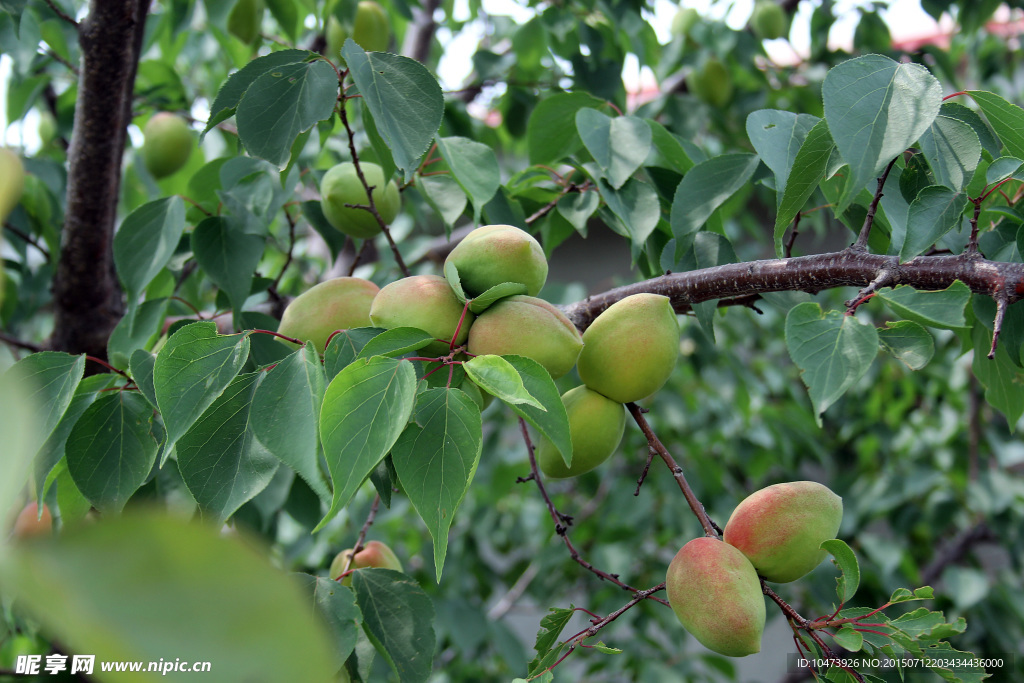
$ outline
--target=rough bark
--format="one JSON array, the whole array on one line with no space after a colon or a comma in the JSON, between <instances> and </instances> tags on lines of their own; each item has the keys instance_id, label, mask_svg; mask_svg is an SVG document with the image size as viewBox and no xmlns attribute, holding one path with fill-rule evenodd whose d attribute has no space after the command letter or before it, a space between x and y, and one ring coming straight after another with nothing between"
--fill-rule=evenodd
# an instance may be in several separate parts
<instances>
[{"instance_id":1,"label":"rough bark","mask_svg":"<svg viewBox=\"0 0 1024 683\"><path fill-rule=\"evenodd\" d=\"M112 245L119 194L123 153L132 111L132 94L150 0L92 0L89 15L78 25L82 55L73 133L68 158L67 202L60 257L54 283L54 331L49 344L54 349L105 357L108 336L124 313L123 299L114 268Z\"/></svg>"}]
</instances>

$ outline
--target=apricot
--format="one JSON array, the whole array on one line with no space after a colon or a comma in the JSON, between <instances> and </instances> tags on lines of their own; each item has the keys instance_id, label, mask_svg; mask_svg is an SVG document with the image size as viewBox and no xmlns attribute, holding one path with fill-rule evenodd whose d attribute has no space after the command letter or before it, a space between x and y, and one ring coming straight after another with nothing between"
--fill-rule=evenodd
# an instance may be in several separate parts
<instances>
[{"instance_id":1,"label":"apricot","mask_svg":"<svg viewBox=\"0 0 1024 683\"><path fill-rule=\"evenodd\" d=\"M350 162L343 162L327 170L320 183L321 207L327 221L342 233L358 238L366 239L374 237L381 232L381 227L372 213L364 209L345 205L369 206L369 195L360 180L354 164ZM381 167L371 162L360 162L360 167L372 192L375 205L385 224L391 223L399 213L401 202L399 190L394 180L386 181Z\"/></svg>"},{"instance_id":2,"label":"apricot","mask_svg":"<svg viewBox=\"0 0 1024 683\"><path fill-rule=\"evenodd\" d=\"M668 297L654 294L644 293L626 297L612 305L598 316L582 336L584 346L577 362L579 376L585 385L611 399L623 403L639 400L654 393L664 385L674 368L679 352L679 324Z\"/></svg>"},{"instance_id":3,"label":"apricot","mask_svg":"<svg viewBox=\"0 0 1024 683\"><path fill-rule=\"evenodd\" d=\"M259 37L259 33L265 8L264 0L237 0L229 13L227 21L227 31L246 44L252 43Z\"/></svg>"},{"instance_id":4,"label":"apricot","mask_svg":"<svg viewBox=\"0 0 1024 683\"><path fill-rule=\"evenodd\" d=\"M516 282L526 285L528 295L535 296L540 292L547 278L548 266L542 247L530 234L514 226L498 224L483 226L472 231L452 249L445 261L445 266L451 261L457 268L462 286L467 295L471 297L478 296L495 285L507 282Z\"/></svg>"},{"instance_id":5,"label":"apricot","mask_svg":"<svg viewBox=\"0 0 1024 683\"><path fill-rule=\"evenodd\" d=\"M468 352L477 355L493 354L498 355L511 354L525 356L541 364L553 378L561 377L573 368L583 346L583 341L577 329L561 311L546 301L531 296L517 295L502 299L482 312L474 322L468 337Z\"/></svg>"},{"instance_id":6,"label":"apricot","mask_svg":"<svg viewBox=\"0 0 1024 683\"><path fill-rule=\"evenodd\" d=\"M567 413L572 444L572 455L571 466L566 466L562 456L552 442L542 436L536 452L538 466L545 475L552 478L569 478L591 471L606 461L616 450L623 436L626 418L624 406L584 386L579 386L565 392L561 397Z\"/></svg>"},{"instance_id":7,"label":"apricot","mask_svg":"<svg viewBox=\"0 0 1024 683\"><path fill-rule=\"evenodd\" d=\"M11 534L16 538L24 538L52 533L52 517L47 505L43 503L41 515L37 502L33 501L22 509L15 520Z\"/></svg>"},{"instance_id":8,"label":"apricot","mask_svg":"<svg viewBox=\"0 0 1024 683\"><path fill-rule=\"evenodd\" d=\"M371 326L370 315L371 304L380 289L377 285L365 279L354 277L339 277L319 283L292 300L285 309L278 330L280 334L306 341L312 341L320 353L324 352L329 337L336 330Z\"/></svg>"},{"instance_id":9,"label":"apricot","mask_svg":"<svg viewBox=\"0 0 1024 683\"><path fill-rule=\"evenodd\" d=\"M399 572L403 571L401 563L390 547L380 541L372 540L367 542L352 560L349 569L373 568L381 568L394 570ZM353 549L348 549L338 553L332 561L329 571L330 578L336 580L342 575ZM351 586L351 574L342 579L342 585Z\"/></svg>"},{"instance_id":10,"label":"apricot","mask_svg":"<svg viewBox=\"0 0 1024 683\"><path fill-rule=\"evenodd\" d=\"M19 202L24 191L25 177L24 167L18 155L6 148L0 146L0 221L4 221Z\"/></svg>"},{"instance_id":11,"label":"apricot","mask_svg":"<svg viewBox=\"0 0 1024 683\"><path fill-rule=\"evenodd\" d=\"M675 36L684 37L688 36L691 30L700 20L699 12L693 8L685 8L681 7L673 17L671 24L671 31Z\"/></svg>"},{"instance_id":12,"label":"apricot","mask_svg":"<svg viewBox=\"0 0 1024 683\"><path fill-rule=\"evenodd\" d=\"M772 485L755 492L742 501L732 513L724 530L724 541L742 552L750 561L760 575L768 581L783 583L794 581L810 572L826 557L827 551L819 548L821 542L835 538L841 523L843 507L841 498L825 486L813 481L799 481Z\"/></svg>"},{"instance_id":13,"label":"apricot","mask_svg":"<svg viewBox=\"0 0 1024 683\"><path fill-rule=\"evenodd\" d=\"M775 0L756 0L750 20L750 25L755 35L760 39L771 40L783 37L788 33L789 21L785 11Z\"/></svg>"},{"instance_id":14,"label":"apricot","mask_svg":"<svg viewBox=\"0 0 1024 683\"><path fill-rule=\"evenodd\" d=\"M711 58L700 67L690 72L685 79L689 91L704 102L714 107L721 108L729 103L733 95L733 79L728 69L719 59Z\"/></svg>"},{"instance_id":15,"label":"apricot","mask_svg":"<svg viewBox=\"0 0 1024 683\"><path fill-rule=\"evenodd\" d=\"M366 51L385 51L389 47L391 32L390 23L387 13L381 5L371 0L361 0L358 4L352 26L351 38ZM332 14L327 20L326 29L326 35L329 54L333 58L338 58L341 49L346 39L350 37L347 28Z\"/></svg>"},{"instance_id":16,"label":"apricot","mask_svg":"<svg viewBox=\"0 0 1024 683\"><path fill-rule=\"evenodd\" d=\"M171 175L181 169L187 162L192 152L193 138L191 129L183 118L170 112L161 112L152 116L143 128L144 140L141 152L144 164L153 177L158 179Z\"/></svg>"},{"instance_id":17,"label":"apricot","mask_svg":"<svg viewBox=\"0 0 1024 683\"><path fill-rule=\"evenodd\" d=\"M677 617L688 632L707 648L722 655L740 657L759 652L766 616L763 594L755 569L743 554L733 547L715 538L701 537L687 542L677 553L669 566L666 577L666 587L668 600Z\"/></svg>"},{"instance_id":18,"label":"apricot","mask_svg":"<svg viewBox=\"0 0 1024 683\"><path fill-rule=\"evenodd\" d=\"M399 279L383 287L374 299L370 309L370 318L373 325L387 329L398 327L413 327L423 330L439 340L451 340L458 327L459 333L455 341L456 346L463 344L467 338L475 316L467 311L460 327L459 322L463 315L464 307L444 278L436 275L416 275ZM423 350L426 355L441 355L447 353L449 346L448 341L436 341Z\"/></svg>"}]
</instances>

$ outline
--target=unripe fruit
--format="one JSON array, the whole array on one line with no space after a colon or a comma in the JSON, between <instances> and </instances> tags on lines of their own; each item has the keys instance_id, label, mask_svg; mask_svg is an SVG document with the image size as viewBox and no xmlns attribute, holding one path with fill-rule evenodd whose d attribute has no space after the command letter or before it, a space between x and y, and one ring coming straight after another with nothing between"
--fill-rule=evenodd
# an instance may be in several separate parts
<instances>
[{"instance_id":1,"label":"unripe fruit","mask_svg":"<svg viewBox=\"0 0 1024 683\"><path fill-rule=\"evenodd\" d=\"M573 477L591 471L607 460L617 448L623 436L626 420L624 406L584 386L578 386L564 393L561 397L567 413L572 444L572 464L567 468L560 453L551 441L542 437L536 451L538 465L545 475L552 478L564 478Z\"/></svg>"},{"instance_id":2,"label":"unripe fruit","mask_svg":"<svg viewBox=\"0 0 1024 683\"><path fill-rule=\"evenodd\" d=\"M36 502L31 502L23 508L16 518L11 534L16 538L24 538L52 533L52 517L47 505L43 503L41 516Z\"/></svg>"},{"instance_id":3,"label":"unripe fruit","mask_svg":"<svg viewBox=\"0 0 1024 683\"><path fill-rule=\"evenodd\" d=\"M742 551L762 577L769 581L783 583L794 581L814 569L828 555L827 551L819 548L821 542L835 538L841 523L843 508L841 497L817 482L800 481L773 485L753 493L741 502L733 512L724 530L724 541Z\"/></svg>"},{"instance_id":4,"label":"unripe fruit","mask_svg":"<svg viewBox=\"0 0 1024 683\"><path fill-rule=\"evenodd\" d=\"M44 110L39 112L39 120L37 130L42 147L47 147L56 137L58 133L58 126L56 118L48 111Z\"/></svg>"},{"instance_id":5,"label":"unripe fruit","mask_svg":"<svg viewBox=\"0 0 1024 683\"><path fill-rule=\"evenodd\" d=\"M542 247L529 233L513 226L500 224L480 227L469 233L448 255L445 264L454 263L458 271L462 286L468 297L478 296L495 285L507 282L516 282L526 285L528 295L537 296L546 281L548 266Z\"/></svg>"},{"instance_id":6,"label":"unripe fruit","mask_svg":"<svg viewBox=\"0 0 1024 683\"><path fill-rule=\"evenodd\" d=\"M580 333L564 314L548 302L531 296L516 295L500 300L479 315L470 330L467 350L474 355L494 354L499 355L511 354L525 356L541 364L554 379L560 377L571 371L584 345Z\"/></svg>"},{"instance_id":7,"label":"unripe fruit","mask_svg":"<svg viewBox=\"0 0 1024 683\"><path fill-rule=\"evenodd\" d=\"M227 31L244 43L248 44L254 42L259 35L265 8L264 0L237 0L230 12L227 21Z\"/></svg>"},{"instance_id":8,"label":"unripe fruit","mask_svg":"<svg viewBox=\"0 0 1024 683\"><path fill-rule=\"evenodd\" d=\"M403 571L402 565L390 547L380 541L372 540L364 544L363 548L355 555L348 569L375 568L381 568L394 570L399 572ZM342 575L349 556L353 553L351 548L338 553L332 562L329 571L330 578L336 580ZM342 585L351 586L351 574L342 579Z\"/></svg>"},{"instance_id":9,"label":"unripe fruit","mask_svg":"<svg viewBox=\"0 0 1024 683\"><path fill-rule=\"evenodd\" d=\"M5 220L10 213L19 202L24 190L24 168L20 159L14 152L4 147L0 147L0 221Z\"/></svg>"},{"instance_id":10,"label":"unripe fruit","mask_svg":"<svg viewBox=\"0 0 1024 683\"><path fill-rule=\"evenodd\" d=\"M667 571L666 586L668 600L677 617L689 633L708 649L727 656L740 657L759 652L766 616L764 600L760 583L754 568L744 555L731 546L715 538L701 537L687 542L673 559Z\"/></svg>"},{"instance_id":11,"label":"unripe fruit","mask_svg":"<svg viewBox=\"0 0 1024 683\"><path fill-rule=\"evenodd\" d=\"M577 362L579 376L585 385L615 401L626 403L639 400L654 393L664 385L674 368L679 352L679 325L668 297L646 293L628 296L617 302L600 314L583 334L584 347Z\"/></svg>"},{"instance_id":12,"label":"unripe fruit","mask_svg":"<svg viewBox=\"0 0 1024 683\"><path fill-rule=\"evenodd\" d=\"M334 331L354 328L371 326L370 315L371 304L380 289L377 285L365 279L353 277L338 277L317 284L291 301L284 311L278 330L279 334L313 342L319 352L323 353L328 339Z\"/></svg>"},{"instance_id":13,"label":"unripe fruit","mask_svg":"<svg viewBox=\"0 0 1024 683\"><path fill-rule=\"evenodd\" d=\"M390 22L386 12L380 4L371 0L361 0L358 4L352 27L352 39L366 51L385 51L389 47L390 39ZM337 58L345 41L349 36L347 30L335 16L331 15L327 20L326 33L329 56L333 58Z\"/></svg>"},{"instance_id":14,"label":"unripe fruit","mask_svg":"<svg viewBox=\"0 0 1024 683\"><path fill-rule=\"evenodd\" d=\"M425 331L439 340L450 340L459 326L459 332L455 345L460 345L466 341L474 316L467 311L460 327L459 322L463 315L464 307L444 278L434 275L417 275L399 279L383 287L374 299L370 311L370 318L374 326L390 329L398 327L414 327ZM449 346L448 341L437 341L424 348L423 353L438 355L447 353Z\"/></svg>"},{"instance_id":15,"label":"unripe fruit","mask_svg":"<svg viewBox=\"0 0 1024 683\"><path fill-rule=\"evenodd\" d=\"M699 12L693 8L680 8L674 16L671 25L671 30L674 35L683 37L687 36L694 25L699 21L700 17Z\"/></svg>"},{"instance_id":16,"label":"unripe fruit","mask_svg":"<svg viewBox=\"0 0 1024 683\"><path fill-rule=\"evenodd\" d=\"M761 39L772 40L783 37L788 33L788 19L785 11L775 0L756 0L750 20L751 27L756 36Z\"/></svg>"},{"instance_id":17,"label":"unripe fruit","mask_svg":"<svg viewBox=\"0 0 1024 683\"><path fill-rule=\"evenodd\" d=\"M685 79L689 91L700 99L712 106L720 108L728 104L733 94L733 84L731 75L727 67L719 60L711 58L702 67L690 72Z\"/></svg>"},{"instance_id":18,"label":"unripe fruit","mask_svg":"<svg viewBox=\"0 0 1024 683\"><path fill-rule=\"evenodd\" d=\"M325 217L330 224L341 232L356 238L372 238L381 232L380 226L373 214L365 209L344 206L347 204L369 206L369 196L358 176L355 166L352 162L343 162L331 168L324 175L320 183L321 207ZM391 223L399 213L401 202L399 190L394 181L385 182L382 167L370 162L360 162L360 167L372 192L376 208L386 224Z\"/></svg>"},{"instance_id":19,"label":"unripe fruit","mask_svg":"<svg viewBox=\"0 0 1024 683\"><path fill-rule=\"evenodd\" d=\"M191 155L193 144L192 132L185 120L179 116L168 112L160 112L151 117L144 127L144 141L141 152L145 166L154 177L158 179L171 175L181 169L186 163Z\"/></svg>"}]
</instances>

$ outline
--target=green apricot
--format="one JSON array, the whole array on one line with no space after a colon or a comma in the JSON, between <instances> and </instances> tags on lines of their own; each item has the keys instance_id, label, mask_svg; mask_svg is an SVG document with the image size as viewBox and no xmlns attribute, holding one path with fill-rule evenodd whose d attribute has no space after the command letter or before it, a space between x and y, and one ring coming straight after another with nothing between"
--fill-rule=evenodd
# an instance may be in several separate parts
<instances>
[{"instance_id":1,"label":"green apricot","mask_svg":"<svg viewBox=\"0 0 1024 683\"><path fill-rule=\"evenodd\" d=\"M531 296L515 295L501 300L488 308L478 316L470 330L467 348L470 354L520 355L534 360L543 366L553 378L561 377L573 368L583 346L583 341L577 329L561 311L546 301Z\"/></svg>"},{"instance_id":2,"label":"green apricot","mask_svg":"<svg viewBox=\"0 0 1024 683\"><path fill-rule=\"evenodd\" d=\"M526 285L528 295L535 296L540 292L547 278L548 266L542 247L530 234L514 226L498 225L483 226L472 231L451 251L444 264L453 263L458 271L462 287L468 296L478 296L491 287L507 282L516 282Z\"/></svg>"},{"instance_id":3,"label":"green apricot","mask_svg":"<svg viewBox=\"0 0 1024 683\"><path fill-rule=\"evenodd\" d=\"M381 5L372 0L361 0L358 4L352 26L351 37L345 27L333 14L327 19L326 32L328 48L331 57L337 57L346 39L350 37L367 52L376 51L385 51L389 47L391 34L390 22L387 13Z\"/></svg>"},{"instance_id":4,"label":"green apricot","mask_svg":"<svg viewBox=\"0 0 1024 683\"><path fill-rule=\"evenodd\" d=\"M785 11L775 0L756 0L750 20L750 25L754 33L759 39L772 40L783 37L788 34L789 21Z\"/></svg>"},{"instance_id":5,"label":"green apricot","mask_svg":"<svg viewBox=\"0 0 1024 683\"><path fill-rule=\"evenodd\" d=\"M312 341L320 353L324 352L328 338L336 330L371 326L370 315L371 304L379 291L378 285L365 279L353 277L339 277L319 283L292 300L285 309L278 330L280 334L306 341Z\"/></svg>"},{"instance_id":6,"label":"green apricot","mask_svg":"<svg viewBox=\"0 0 1024 683\"><path fill-rule=\"evenodd\" d=\"M194 144L192 132L186 121L178 115L168 112L160 112L151 117L143 129L144 141L141 152L145 166L154 177L158 179L171 175L181 169L189 159Z\"/></svg>"},{"instance_id":7,"label":"green apricot","mask_svg":"<svg viewBox=\"0 0 1024 683\"><path fill-rule=\"evenodd\" d=\"M690 72L685 79L689 91L704 102L714 107L721 108L728 104L733 97L733 83L731 75L727 67L718 59L710 58L701 67Z\"/></svg>"},{"instance_id":8,"label":"green apricot","mask_svg":"<svg viewBox=\"0 0 1024 683\"><path fill-rule=\"evenodd\" d=\"M695 8L680 8L673 17L671 24L671 31L674 35L682 37L687 36L692 28L700 19L700 14Z\"/></svg>"},{"instance_id":9,"label":"green apricot","mask_svg":"<svg viewBox=\"0 0 1024 683\"><path fill-rule=\"evenodd\" d=\"M230 12L227 21L227 31L248 45L258 39L265 7L264 0L237 0Z\"/></svg>"},{"instance_id":10,"label":"green apricot","mask_svg":"<svg viewBox=\"0 0 1024 683\"><path fill-rule=\"evenodd\" d=\"M781 583L791 582L809 573L828 555L827 551L819 548L821 542L835 538L841 523L843 510L842 499L825 486L813 481L800 481L773 485L755 492L742 501L733 512L724 530L723 538L726 543L740 550L750 561L760 575L769 581Z\"/></svg>"},{"instance_id":11,"label":"green apricot","mask_svg":"<svg viewBox=\"0 0 1024 683\"><path fill-rule=\"evenodd\" d=\"M372 540L364 544L363 548L353 557L348 569L375 568L389 569L402 572L403 568L401 563L390 547L380 541ZM341 576L353 549L348 549L337 554L331 564L329 571L330 578L336 580ZM351 574L342 579L342 585L351 586Z\"/></svg>"},{"instance_id":12,"label":"green apricot","mask_svg":"<svg viewBox=\"0 0 1024 683\"><path fill-rule=\"evenodd\" d=\"M759 652L766 618L766 613L762 589L754 568L744 555L733 547L715 538L701 537L687 542L675 556L669 566L666 577L666 587L668 600L677 617L688 632L707 648L722 655L740 657Z\"/></svg>"},{"instance_id":13,"label":"green apricot","mask_svg":"<svg viewBox=\"0 0 1024 683\"><path fill-rule=\"evenodd\" d=\"M536 451L538 466L545 475L552 478L564 478L573 477L591 471L607 460L617 448L623 436L626 418L623 406L584 386L578 386L564 393L561 397L567 413L573 450L571 466L567 467L560 453L551 441L542 436Z\"/></svg>"},{"instance_id":14,"label":"green apricot","mask_svg":"<svg viewBox=\"0 0 1024 683\"><path fill-rule=\"evenodd\" d=\"M25 184L25 174L23 165L18 155L6 148L0 146L0 221L5 220L21 199Z\"/></svg>"},{"instance_id":15,"label":"green apricot","mask_svg":"<svg viewBox=\"0 0 1024 683\"><path fill-rule=\"evenodd\" d=\"M330 224L343 233L356 238L370 239L381 232L380 226L371 212L360 208L349 207L345 204L360 205L369 205L369 195L359 178L353 162L343 162L327 170L320 183L321 207L325 217ZM394 180L386 181L381 167L371 162L360 162L360 167L372 191L376 208L386 224L391 223L399 213L402 198Z\"/></svg>"},{"instance_id":16,"label":"green apricot","mask_svg":"<svg viewBox=\"0 0 1024 683\"><path fill-rule=\"evenodd\" d=\"M450 341L458 328L459 332L455 342L456 346L463 344L468 337L475 316L467 311L460 327L459 323L463 316L464 307L444 278L436 275L416 275L399 279L383 287L373 301L370 311L370 318L374 326L390 329L398 327L414 327L425 331L439 340L426 347L423 352L428 355L442 355L448 352Z\"/></svg>"},{"instance_id":17,"label":"green apricot","mask_svg":"<svg viewBox=\"0 0 1024 683\"><path fill-rule=\"evenodd\" d=\"M639 400L654 393L663 386L672 372L679 354L679 324L668 297L646 293L629 296L617 302L600 314L582 335L584 346L577 362L579 376L585 385L615 401L625 403Z\"/></svg>"}]
</instances>

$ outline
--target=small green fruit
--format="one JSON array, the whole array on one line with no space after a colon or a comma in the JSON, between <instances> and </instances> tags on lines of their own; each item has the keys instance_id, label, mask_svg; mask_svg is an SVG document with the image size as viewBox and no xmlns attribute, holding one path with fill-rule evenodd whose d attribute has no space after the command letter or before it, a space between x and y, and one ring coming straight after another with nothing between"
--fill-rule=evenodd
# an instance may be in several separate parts
<instances>
[{"instance_id":1,"label":"small green fruit","mask_svg":"<svg viewBox=\"0 0 1024 683\"><path fill-rule=\"evenodd\" d=\"M733 512L724 530L723 538L726 543L739 549L750 561L760 575L769 581L780 583L791 582L809 573L828 555L827 551L819 548L821 542L835 538L841 524L843 508L842 499L825 486L813 481L800 481L773 485L755 492L742 501Z\"/></svg>"},{"instance_id":2,"label":"small green fruit","mask_svg":"<svg viewBox=\"0 0 1024 683\"><path fill-rule=\"evenodd\" d=\"M369 196L358 175L353 162L343 162L329 169L324 175L320 183L321 207L325 217L330 224L341 232L356 238L369 239L380 233L381 228L373 214L365 209L349 207L345 204L360 205L369 205ZM386 183L381 166L370 162L359 162L368 185L372 188L376 208L386 224L391 223L400 212L401 198L397 185L393 180Z\"/></svg>"},{"instance_id":3,"label":"small green fruit","mask_svg":"<svg viewBox=\"0 0 1024 683\"><path fill-rule=\"evenodd\" d=\"M591 471L606 461L616 450L623 436L626 418L624 406L584 386L578 386L564 393L561 397L567 413L572 444L572 464L567 468L560 453L551 441L542 436L536 451L538 466L545 475L552 478L564 478L573 477Z\"/></svg>"},{"instance_id":4,"label":"small green fruit","mask_svg":"<svg viewBox=\"0 0 1024 683\"><path fill-rule=\"evenodd\" d=\"M144 142L141 150L144 164L154 178L160 179L173 174L182 168L190 157L194 143L192 132L186 121L179 116L168 112L160 112L151 117L144 127Z\"/></svg>"},{"instance_id":5,"label":"small green fruit","mask_svg":"<svg viewBox=\"0 0 1024 683\"><path fill-rule=\"evenodd\" d=\"M371 0L361 0L358 4L352 26L352 39L366 51L385 51L389 47L391 34L390 22L387 13L381 5ZM326 29L326 34L329 56L333 58L337 58L346 39L350 37L345 26L332 14L327 20Z\"/></svg>"},{"instance_id":6,"label":"small green fruit","mask_svg":"<svg viewBox=\"0 0 1024 683\"><path fill-rule=\"evenodd\" d=\"M37 130L42 146L47 147L55 140L58 133L58 126L57 121L53 114L46 110L39 111L39 120Z\"/></svg>"},{"instance_id":7,"label":"small green fruit","mask_svg":"<svg viewBox=\"0 0 1024 683\"><path fill-rule=\"evenodd\" d=\"M24 190L25 180L24 168L18 155L6 148L0 146L0 221L5 220L20 200Z\"/></svg>"},{"instance_id":8,"label":"small green fruit","mask_svg":"<svg viewBox=\"0 0 1024 683\"><path fill-rule=\"evenodd\" d=\"M787 36L789 27L789 21L785 11L775 0L757 0L750 19L750 24L754 33L759 39L772 40Z\"/></svg>"},{"instance_id":9,"label":"small green fruit","mask_svg":"<svg viewBox=\"0 0 1024 683\"><path fill-rule=\"evenodd\" d=\"M230 12L227 21L227 31L246 44L253 43L259 36L265 8L264 0L237 0Z\"/></svg>"},{"instance_id":10,"label":"small green fruit","mask_svg":"<svg viewBox=\"0 0 1024 683\"><path fill-rule=\"evenodd\" d=\"M498 355L514 354L527 357L541 364L554 379L563 376L574 366L583 346L583 341L579 332L562 312L546 301L530 296L516 295L500 300L479 315L471 328L468 339L468 351L475 355L493 354Z\"/></svg>"},{"instance_id":11,"label":"small green fruit","mask_svg":"<svg viewBox=\"0 0 1024 683\"><path fill-rule=\"evenodd\" d=\"M402 572L403 568L395 553L385 544L379 541L372 540L364 544L363 548L352 559L349 569L373 568L382 568ZM348 561L348 557L352 554L352 548L338 553L332 562L329 571L330 578L336 580L341 576ZM351 574L342 579L342 585L351 586Z\"/></svg>"},{"instance_id":12,"label":"small green fruit","mask_svg":"<svg viewBox=\"0 0 1024 683\"><path fill-rule=\"evenodd\" d=\"M507 282L516 282L526 285L528 295L537 296L546 281L548 266L542 247L529 233L513 226L500 224L483 226L472 231L448 254L445 264L454 263L458 271L462 286L468 297L478 296L491 287Z\"/></svg>"},{"instance_id":13,"label":"small green fruit","mask_svg":"<svg viewBox=\"0 0 1024 683\"><path fill-rule=\"evenodd\" d=\"M688 36L690 31L693 27L700 19L700 14L695 8L680 8L673 17L671 25L671 31L674 35L682 37Z\"/></svg>"},{"instance_id":14,"label":"small green fruit","mask_svg":"<svg viewBox=\"0 0 1024 683\"><path fill-rule=\"evenodd\" d=\"M765 605L760 583L754 568L744 555L733 547L715 538L701 537L687 542L673 559L667 571L666 586L668 600L677 617L688 632L707 648L722 655L740 657L759 652L766 618Z\"/></svg>"},{"instance_id":15,"label":"small green fruit","mask_svg":"<svg viewBox=\"0 0 1024 683\"><path fill-rule=\"evenodd\" d=\"M733 95L733 84L731 75L728 69L720 60L712 58L705 62L703 66L689 73L686 78L688 90L697 97L706 103L714 107L721 108L729 103Z\"/></svg>"},{"instance_id":16,"label":"small green fruit","mask_svg":"<svg viewBox=\"0 0 1024 683\"><path fill-rule=\"evenodd\" d=\"M319 283L292 300L285 309L278 330L280 334L312 342L322 354L325 350L327 340L334 331L371 326L370 315L371 304L379 290L377 285L365 279L353 277L339 277Z\"/></svg>"},{"instance_id":17,"label":"small green fruit","mask_svg":"<svg viewBox=\"0 0 1024 683\"><path fill-rule=\"evenodd\" d=\"M422 350L427 355L442 355L448 353L449 343L458 328L459 332L455 342L456 346L463 344L467 338L475 316L467 311L461 325L464 307L444 278L434 275L417 275L399 279L383 287L373 301L369 315L374 326L390 329L398 327L414 327L425 331L439 340Z\"/></svg>"},{"instance_id":18,"label":"small green fruit","mask_svg":"<svg viewBox=\"0 0 1024 683\"><path fill-rule=\"evenodd\" d=\"M584 346L577 362L579 376L585 385L615 401L625 403L639 400L654 393L663 386L674 369L679 352L679 324L668 297L646 293L629 296L619 301L600 314L582 335Z\"/></svg>"}]
</instances>

